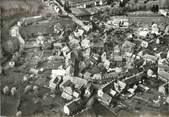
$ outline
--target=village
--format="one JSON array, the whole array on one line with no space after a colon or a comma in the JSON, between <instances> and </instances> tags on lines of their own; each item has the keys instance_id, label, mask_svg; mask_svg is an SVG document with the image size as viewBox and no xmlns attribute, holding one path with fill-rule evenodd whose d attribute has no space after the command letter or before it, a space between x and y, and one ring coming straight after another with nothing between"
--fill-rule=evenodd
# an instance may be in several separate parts
<instances>
[{"instance_id":1,"label":"village","mask_svg":"<svg viewBox=\"0 0 169 117\"><path fill-rule=\"evenodd\" d=\"M152 117L169 117L169 24L169 3L156 0L78 0L42 0L41 3L43 7L41 13L37 15L22 17L10 25L7 30L3 31L4 26L1 28L2 32L2 44L0 48L0 75L1 79L0 83L1 91L0 95L1 99L1 110L0 112L2 116L55 116L62 117L69 116L110 117L139 117L143 116ZM9 35L8 41L4 41L7 35Z\"/></svg>"}]
</instances>

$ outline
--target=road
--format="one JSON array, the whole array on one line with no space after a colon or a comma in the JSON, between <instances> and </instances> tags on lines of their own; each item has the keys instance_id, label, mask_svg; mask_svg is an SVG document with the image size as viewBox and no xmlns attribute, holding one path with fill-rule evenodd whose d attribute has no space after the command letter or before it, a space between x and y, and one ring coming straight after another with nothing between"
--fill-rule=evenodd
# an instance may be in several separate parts
<instances>
[{"instance_id":1,"label":"road","mask_svg":"<svg viewBox=\"0 0 169 117\"><path fill-rule=\"evenodd\" d=\"M54 2L56 6L57 4L58 8L59 6L63 13L65 13L68 17L72 18L73 21L84 29L85 31L89 31L89 28L79 19L71 13L69 13L66 11L65 10L61 4L56 0L54 1L56 2Z\"/></svg>"}]
</instances>

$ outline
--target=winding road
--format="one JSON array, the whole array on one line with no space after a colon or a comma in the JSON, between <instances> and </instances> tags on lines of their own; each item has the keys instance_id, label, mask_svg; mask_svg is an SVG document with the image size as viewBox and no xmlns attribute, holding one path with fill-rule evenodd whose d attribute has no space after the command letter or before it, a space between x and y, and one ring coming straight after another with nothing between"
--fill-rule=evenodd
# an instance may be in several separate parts
<instances>
[{"instance_id":1,"label":"winding road","mask_svg":"<svg viewBox=\"0 0 169 117\"><path fill-rule=\"evenodd\" d=\"M86 25L79 19L71 13L69 13L66 11L65 10L63 6L56 0L52 1L54 2L54 4L58 6L62 11L64 13L69 17L72 18L73 21L80 26L86 31L89 31L89 27Z\"/></svg>"}]
</instances>

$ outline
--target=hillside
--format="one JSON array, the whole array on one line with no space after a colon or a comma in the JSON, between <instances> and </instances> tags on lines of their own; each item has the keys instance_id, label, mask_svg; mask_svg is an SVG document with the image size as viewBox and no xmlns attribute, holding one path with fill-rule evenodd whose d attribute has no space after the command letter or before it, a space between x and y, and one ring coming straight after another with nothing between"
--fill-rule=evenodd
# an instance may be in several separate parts
<instances>
[{"instance_id":1,"label":"hillside","mask_svg":"<svg viewBox=\"0 0 169 117\"><path fill-rule=\"evenodd\" d=\"M36 14L41 11L43 4L42 6L41 0L1 0L0 9L1 7L1 16L5 17L3 16L19 15L25 15Z\"/></svg>"},{"instance_id":2,"label":"hillside","mask_svg":"<svg viewBox=\"0 0 169 117\"><path fill-rule=\"evenodd\" d=\"M9 28L13 25L22 17L31 16L40 14L43 9L43 5L41 1L42 0L1 0L0 7L0 24L1 30L0 28L1 33L1 37L0 54L1 52L0 59L6 59L3 57L4 53L4 47L7 45L5 44L11 37L9 35ZM2 51L1 49L2 46ZM0 60L2 61L4 60Z\"/></svg>"}]
</instances>

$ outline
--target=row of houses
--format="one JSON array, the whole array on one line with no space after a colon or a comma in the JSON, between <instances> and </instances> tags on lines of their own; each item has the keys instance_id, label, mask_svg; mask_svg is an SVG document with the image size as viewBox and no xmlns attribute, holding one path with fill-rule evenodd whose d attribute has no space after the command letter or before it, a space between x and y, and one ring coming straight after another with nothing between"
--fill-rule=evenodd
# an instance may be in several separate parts
<instances>
[{"instance_id":1,"label":"row of houses","mask_svg":"<svg viewBox=\"0 0 169 117\"><path fill-rule=\"evenodd\" d=\"M69 0L68 2L71 8L72 7L80 7L85 8L91 6L98 6L103 4L103 0ZM61 0L61 3L64 4L66 4L64 3L68 1L65 0Z\"/></svg>"}]
</instances>

